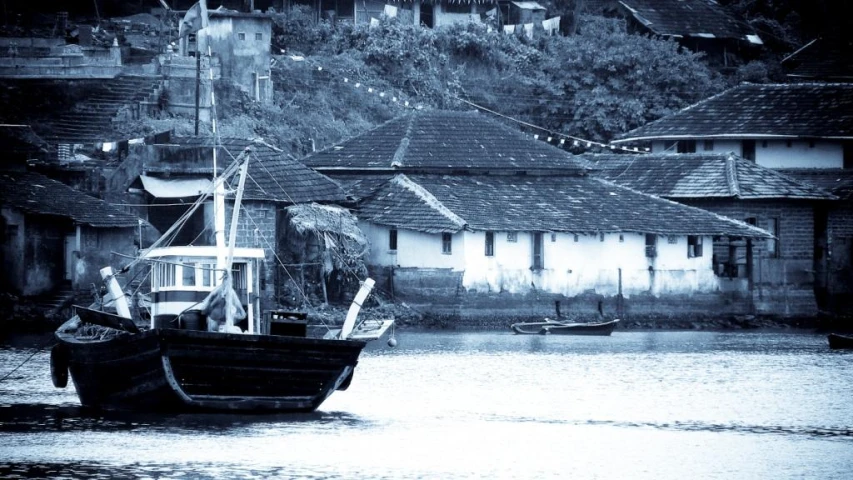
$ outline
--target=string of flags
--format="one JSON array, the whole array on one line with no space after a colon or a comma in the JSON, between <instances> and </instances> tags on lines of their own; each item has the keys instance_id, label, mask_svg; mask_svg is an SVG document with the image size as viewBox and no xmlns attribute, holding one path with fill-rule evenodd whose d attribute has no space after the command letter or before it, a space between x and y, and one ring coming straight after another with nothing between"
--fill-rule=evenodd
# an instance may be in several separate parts
<instances>
[{"instance_id":1,"label":"string of flags","mask_svg":"<svg viewBox=\"0 0 853 480\"><path fill-rule=\"evenodd\" d=\"M503 32L506 34L514 34L523 31L526 36L531 39L533 38L533 33L536 25L535 21L530 23L503 25ZM557 16L542 21L541 24L543 28L549 36L556 34L559 30L561 17Z\"/></svg>"}]
</instances>

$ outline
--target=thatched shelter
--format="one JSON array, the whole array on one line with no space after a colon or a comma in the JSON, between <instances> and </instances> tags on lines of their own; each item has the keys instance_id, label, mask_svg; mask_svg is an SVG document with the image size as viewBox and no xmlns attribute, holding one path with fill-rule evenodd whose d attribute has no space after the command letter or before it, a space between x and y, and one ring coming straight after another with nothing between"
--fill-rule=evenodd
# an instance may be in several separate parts
<instances>
[{"instance_id":1,"label":"thatched shelter","mask_svg":"<svg viewBox=\"0 0 853 480\"><path fill-rule=\"evenodd\" d=\"M295 304L337 301L344 302L349 301L358 288L360 280L364 280L367 271L363 259L369 247L367 238L358 227L356 217L346 209L336 206L307 203L286 207L286 224L281 230L278 249L287 270L279 277L285 293L279 303Z\"/></svg>"}]
</instances>

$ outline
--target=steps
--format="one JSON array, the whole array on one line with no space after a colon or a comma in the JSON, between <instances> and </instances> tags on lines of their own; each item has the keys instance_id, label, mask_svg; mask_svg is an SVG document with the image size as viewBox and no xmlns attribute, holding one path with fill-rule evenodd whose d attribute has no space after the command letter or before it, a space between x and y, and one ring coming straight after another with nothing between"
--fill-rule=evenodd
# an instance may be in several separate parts
<instances>
[{"instance_id":1,"label":"steps","mask_svg":"<svg viewBox=\"0 0 853 480\"><path fill-rule=\"evenodd\" d=\"M128 108L131 116L135 119L141 116L140 102L148 101L162 89L163 78L159 76L119 76L112 79L100 81L93 85L92 92L84 101L80 102L71 110L60 114L52 124L53 134L48 137L56 143L99 142L117 140L114 125L119 112L123 108Z\"/></svg>"}]
</instances>

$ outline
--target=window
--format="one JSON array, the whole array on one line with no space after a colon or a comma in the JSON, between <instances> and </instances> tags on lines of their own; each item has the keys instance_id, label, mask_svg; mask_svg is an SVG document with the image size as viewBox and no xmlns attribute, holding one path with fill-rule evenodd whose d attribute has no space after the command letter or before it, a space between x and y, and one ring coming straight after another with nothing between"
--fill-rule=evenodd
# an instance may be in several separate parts
<instances>
[{"instance_id":1,"label":"window","mask_svg":"<svg viewBox=\"0 0 853 480\"><path fill-rule=\"evenodd\" d=\"M557 234L555 233L551 233L550 238L551 236L551 241L552 243L556 242L557 238Z\"/></svg>"},{"instance_id":2,"label":"window","mask_svg":"<svg viewBox=\"0 0 853 480\"><path fill-rule=\"evenodd\" d=\"M600 242L604 242L605 240L605 234L602 232L599 234Z\"/></svg>"},{"instance_id":3,"label":"window","mask_svg":"<svg viewBox=\"0 0 853 480\"><path fill-rule=\"evenodd\" d=\"M575 243L579 242L579 236L576 234L574 234L574 238L573 239Z\"/></svg>"},{"instance_id":4,"label":"window","mask_svg":"<svg viewBox=\"0 0 853 480\"><path fill-rule=\"evenodd\" d=\"M779 220L776 218L770 218L765 221L765 229L777 238L766 239L766 247L768 256L772 258L777 258L780 256L779 247Z\"/></svg>"},{"instance_id":5,"label":"window","mask_svg":"<svg viewBox=\"0 0 853 480\"><path fill-rule=\"evenodd\" d=\"M397 230L395 229L390 229L389 232L389 250L396 251L398 247L397 246Z\"/></svg>"},{"instance_id":6,"label":"window","mask_svg":"<svg viewBox=\"0 0 853 480\"><path fill-rule=\"evenodd\" d=\"M696 153L696 144L695 140L682 140L677 142L677 153Z\"/></svg>"},{"instance_id":7,"label":"window","mask_svg":"<svg viewBox=\"0 0 853 480\"><path fill-rule=\"evenodd\" d=\"M485 234L485 256L494 256L494 232L488 231Z\"/></svg>"},{"instance_id":8,"label":"window","mask_svg":"<svg viewBox=\"0 0 853 480\"><path fill-rule=\"evenodd\" d=\"M508 232L507 235L507 242L514 243L518 242L517 241L517 232Z\"/></svg>"},{"instance_id":9,"label":"window","mask_svg":"<svg viewBox=\"0 0 853 480\"><path fill-rule=\"evenodd\" d=\"M645 252L647 258L656 258L656 248L657 236L653 234L646 234L645 239Z\"/></svg>"},{"instance_id":10,"label":"window","mask_svg":"<svg viewBox=\"0 0 853 480\"><path fill-rule=\"evenodd\" d=\"M714 143L713 140L704 140L703 145L703 150L706 151L713 151L714 147Z\"/></svg>"},{"instance_id":11,"label":"window","mask_svg":"<svg viewBox=\"0 0 853 480\"><path fill-rule=\"evenodd\" d=\"M156 284L161 287L170 287L176 285L176 265L171 263L161 263L163 262L157 264L155 272L157 276L157 280Z\"/></svg>"},{"instance_id":12,"label":"window","mask_svg":"<svg viewBox=\"0 0 853 480\"><path fill-rule=\"evenodd\" d=\"M843 169L853 169L853 141L844 141L843 144Z\"/></svg>"},{"instance_id":13,"label":"window","mask_svg":"<svg viewBox=\"0 0 853 480\"><path fill-rule=\"evenodd\" d=\"M182 286L196 286L196 276L195 265L190 263L191 264L182 264Z\"/></svg>"},{"instance_id":14,"label":"window","mask_svg":"<svg viewBox=\"0 0 853 480\"><path fill-rule=\"evenodd\" d=\"M624 236L625 235L621 234L619 236L619 241L620 243L624 243Z\"/></svg>"},{"instance_id":15,"label":"window","mask_svg":"<svg viewBox=\"0 0 853 480\"><path fill-rule=\"evenodd\" d=\"M531 268L534 270L540 270L544 268L544 247L543 234L540 232L534 232L532 235L533 248L532 249L532 264Z\"/></svg>"},{"instance_id":16,"label":"window","mask_svg":"<svg viewBox=\"0 0 853 480\"><path fill-rule=\"evenodd\" d=\"M452 254L452 233L442 233L442 254Z\"/></svg>"},{"instance_id":17,"label":"window","mask_svg":"<svg viewBox=\"0 0 853 480\"><path fill-rule=\"evenodd\" d=\"M263 40L263 34L261 33L255 33L255 39L256 41L260 41Z\"/></svg>"},{"instance_id":18,"label":"window","mask_svg":"<svg viewBox=\"0 0 853 480\"><path fill-rule=\"evenodd\" d=\"M210 263L200 264L201 270L202 286L209 287L213 286L215 282L213 279L215 275L215 264Z\"/></svg>"},{"instance_id":19,"label":"window","mask_svg":"<svg viewBox=\"0 0 853 480\"><path fill-rule=\"evenodd\" d=\"M755 161L755 140L744 140L742 143L742 152L741 156L746 160Z\"/></svg>"},{"instance_id":20,"label":"window","mask_svg":"<svg viewBox=\"0 0 853 480\"><path fill-rule=\"evenodd\" d=\"M671 235L667 237L668 244L677 244L678 242L678 237L673 235Z\"/></svg>"},{"instance_id":21,"label":"window","mask_svg":"<svg viewBox=\"0 0 853 480\"><path fill-rule=\"evenodd\" d=\"M702 257L703 253L702 247L703 237L699 236L692 235L688 235L688 250L687 254L688 258Z\"/></svg>"},{"instance_id":22,"label":"window","mask_svg":"<svg viewBox=\"0 0 853 480\"><path fill-rule=\"evenodd\" d=\"M239 32L238 35L238 40L244 41L246 38L246 34L242 32Z\"/></svg>"},{"instance_id":23,"label":"window","mask_svg":"<svg viewBox=\"0 0 853 480\"><path fill-rule=\"evenodd\" d=\"M766 149L767 147L768 149L768 142L767 140L763 140L761 144L762 148Z\"/></svg>"}]
</instances>

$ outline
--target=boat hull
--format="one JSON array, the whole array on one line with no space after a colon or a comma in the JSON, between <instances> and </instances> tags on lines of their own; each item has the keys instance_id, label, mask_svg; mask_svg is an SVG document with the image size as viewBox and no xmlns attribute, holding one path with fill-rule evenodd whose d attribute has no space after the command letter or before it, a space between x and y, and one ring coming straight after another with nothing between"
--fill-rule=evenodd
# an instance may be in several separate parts
<instances>
[{"instance_id":1,"label":"boat hull","mask_svg":"<svg viewBox=\"0 0 853 480\"><path fill-rule=\"evenodd\" d=\"M334 391L348 386L365 342L266 335L252 335L169 329L154 329L135 334L121 334L105 341L80 341L67 334L57 334L61 347L67 350L67 367L82 405L99 409L145 411L273 411L283 412L314 411Z\"/></svg>"},{"instance_id":2,"label":"boat hull","mask_svg":"<svg viewBox=\"0 0 853 480\"><path fill-rule=\"evenodd\" d=\"M531 334L546 335L550 334L565 335L587 335L610 336L620 320L616 319L608 322L592 323L566 323L554 321L536 322L516 323L511 325L511 329L518 334Z\"/></svg>"},{"instance_id":3,"label":"boat hull","mask_svg":"<svg viewBox=\"0 0 853 480\"><path fill-rule=\"evenodd\" d=\"M853 349L853 337L849 336L834 334L829 334L828 337L829 347L832 349Z\"/></svg>"}]
</instances>

